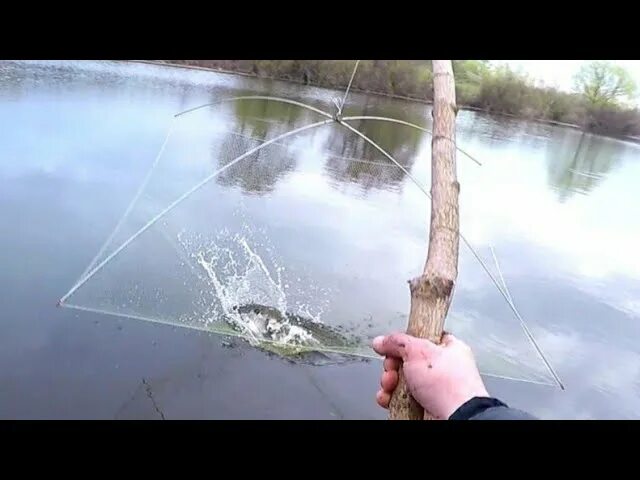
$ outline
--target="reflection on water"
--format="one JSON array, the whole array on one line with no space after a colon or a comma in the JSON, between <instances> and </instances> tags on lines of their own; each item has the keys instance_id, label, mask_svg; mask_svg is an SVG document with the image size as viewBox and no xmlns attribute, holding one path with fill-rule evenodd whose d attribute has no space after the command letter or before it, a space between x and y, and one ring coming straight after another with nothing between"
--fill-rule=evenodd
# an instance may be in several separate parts
<instances>
[{"instance_id":1,"label":"reflection on water","mask_svg":"<svg viewBox=\"0 0 640 480\"><path fill-rule=\"evenodd\" d=\"M405 173L370 144L362 138L343 128L334 128L327 141L326 148L328 154L325 164L325 170L331 178L343 183L354 183L360 185L365 192L372 189L397 190L405 178ZM349 122L355 128L375 142L393 157L410 173L417 151L424 132L410 127L393 125L388 122L365 120Z\"/></svg>"},{"instance_id":2,"label":"reflection on water","mask_svg":"<svg viewBox=\"0 0 640 480\"><path fill-rule=\"evenodd\" d=\"M235 125L222 143L222 151L233 151L240 155L244 152L236 147L238 136L255 141L255 147L263 142L301 126L304 122L312 124L313 115L297 106L264 100L247 100L233 103ZM244 192L258 195L272 192L277 182L296 168L297 158L287 147L290 142L284 141L261 150L223 172L216 180L219 184L229 186L240 186ZM216 143L212 147L213 162L219 161L221 167L237 156L220 156Z\"/></svg>"},{"instance_id":3,"label":"reflection on water","mask_svg":"<svg viewBox=\"0 0 640 480\"><path fill-rule=\"evenodd\" d=\"M602 182L611 169L620 161L626 148L622 143L589 134L576 132L575 135L568 134L554 142L549 142L548 147L549 151L547 158L549 173L549 181L551 185L559 190L559 197L562 202L574 193L587 194Z\"/></svg>"},{"instance_id":4,"label":"reflection on water","mask_svg":"<svg viewBox=\"0 0 640 480\"><path fill-rule=\"evenodd\" d=\"M143 379L165 378L167 387L157 399L155 381L148 381L163 412L167 405L184 412L205 394L212 398L199 404L198 412L230 417L289 416L293 408L301 417L318 415L278 396L281 389L325 409L316 387L289 370L252 353L235 358L169 330L125 325L120 332L103 316L95 326L85 315L56 310L51 305L76 279L116 224L143 178L175 112L223 97L249 93L285 96L331 110L332 91L203 72L108 62L0 62L0 179L0 211L10 229L0 239L5 263L0 274L0 299L6 311L0 326L0 372L5 387L0 394L0 413L9 416L114 416L131 397L145 409L153 406ZM640 240L640 204L635 198L640 171L639 146L560 128L460 111L458 118L458 144L484 162L480 168L459 157L462 230L485 259L490 259L489 246L495 247L513 299L567 386L567 392L489 379L491 391L517 406L547 417L640 417L640 302L640 261L635 253ZM331 306L324 317L355 330L382 332L404 324L409 302L405 281L420 271L426 254L428 206L424 196L399 171L357 137L331 125L265 149L217 178L184 217L167 218L169 233L204 223L212 232L235 222L230 212L239 205L253 213L249 221L267 230L282 259L293 272L304 269L317 285L331 288ZM242 101L186 118L166 152L163 175L171 181L155 183L154 198L170 201L191 184L252 146L317 118L314 114L285 104ZM458 284L449 327L476 347L518 367L534 359L524 358L519 326L475 260L462 248ZM429 184L430 136L412 128L362 120L353 124L395 156L419 181ZM358 418L385 415L369 407L380 365L372 363L332 372L344 397L339 408ZM379 115L400 118L429 127L430 113L426 105L356 94L349 97L345 115ZM154 285L167 286L165 265L181 274L179 261L158 261L153 255L175 253L174 248L152 237L132 248L133 257L123 257L121 291L133 289L145 264L129 260L137 256L159 271ZM195 364L205 348L215 351L212 361L228 374L203 394L203 381L178 379L170 373L178 363ZM287 385L277 389L262 385L271 407L254 398L241 401L246 386L273 375ZM153 350L149 335L166 335L166 348ZM172 302L157 301L159 314ZM184 283L175 281L171 287L178 293Z\"/></svg>"},{"instance_id":5,"label":"reflection on water","mask_svg":"<svg viewBox=\"0 0 640 480\"><path fill-rule=\"evenodd\" d=\"M304 114L308 113L299 107L289 104L264 100L244 100L235 102L234 101L233 106L240 133L252 136L262 140L275 136L288 130L293 130L298 122Z\"/></svg>"},{"instance_id":6,"label":"reflection on water","mask_svg":"<svg viewBox=\"0 0 640 480\"><path fill-rule=\"evenodd\" d=\"M305 156L305 150L312 148L322 151L325 172L339 184L357 184L366 192L371 189L397 190L403 182L405 174L368 142L344 128L336 125L306 134L307 142L302 144L293 140L284 140L253 155L224 171L216 180L221 185L241 187L245 193L267 194L273 191L277 183L296 168L298 158ZM219 158L219 167L234 159L233 155L220 156L220 151L233 151L239 154L244 153L237 146L239 137L259 143L268 140L300 126L318 120L318 115L292 105L263 100L235 101L233 105L234 121L228 135L223 141L221 149L216 139L211 150L214 162ZM387 122L366 120L355 120L348 122L389 153L409 172L426 133L410 127L394 125ZM372 114L371 98L367 97L367 103L361 112L349 112L365 115ZM393 108L386 115L397 113L404 119L401 109ZM420 119L410 118L420 125Z\"/></svg>"}]
</instances>

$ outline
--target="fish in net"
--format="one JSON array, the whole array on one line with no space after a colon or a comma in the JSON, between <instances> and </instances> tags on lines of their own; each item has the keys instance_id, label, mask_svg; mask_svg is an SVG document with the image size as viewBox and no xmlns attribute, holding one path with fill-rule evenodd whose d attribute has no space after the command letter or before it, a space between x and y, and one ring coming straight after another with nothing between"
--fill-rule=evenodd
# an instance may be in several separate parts
<instances>
[{"instance_id":1,"label":"fish in net","mask_svg":"<svg viewBox=\"0 0 640 480\"><path fill-rule=\"evenodd\" d=\"M288 357L313 353L344 358L378 358L370 348L371 338L406 326L408 295L403 279L411 278L423 259L428 233L424 225L428 216L428 182L428 157L429 129L423 124L372 115L348 115L344 96L331 111L294 100L263 96L234 97L181 112L175 116L158 153L120 221L81 276L59 302L66 307L191 328L238 337L269 352ZM496 298L504 297L502 316L517 315L507 334L504 325L474 311L457 310L455 298L447 328L469 340L478 353L480 368L485 374L550 385L556 379L513 303L504 283L463 237L471 255L460 262L476 262L497 287ZM349 265L367 265L375 261L377 267L353 272ZM408 226L413 236L392 235ZM383 126L391 123L397 126L392 136ZM407 208L384 209L390 201Z\"/></svg>"}]
</instances>

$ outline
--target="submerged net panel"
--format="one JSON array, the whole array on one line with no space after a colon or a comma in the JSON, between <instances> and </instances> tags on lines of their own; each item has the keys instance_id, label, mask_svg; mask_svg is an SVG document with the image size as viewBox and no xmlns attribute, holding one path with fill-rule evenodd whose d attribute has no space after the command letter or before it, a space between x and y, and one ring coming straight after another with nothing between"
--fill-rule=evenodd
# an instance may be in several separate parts
<instances>
[{"instance_id":1,"label":"submerged net panel","mask_svg":"<svg viewBox=\"0 0 640 480\"><path fill-rule=\"evenodd\" d=\"M405 328L410 304L406 280L420 274L428 241L429 200L396 164L351 132L333 122L270 144L234 164L238 157L290 130L318 121L318 115L290 105L273 109L264 100L205 108L178 118L163 148L122 220L87 270L91 277L81 282L63 302L67 306L132 318L188 327L237 336L276 352L325 351L378 358L369 347L374 336ZM464 290L465 279L461 276L447 328L468 341L477 353L483 373L549 384L550 378L515 321L504 320L511 314L505 305L503 319L493 315ZM392 155L406 170L429 186L430 138L422 132L404 126L390 132L382 123L362 121L353 124ZM227 165L231 165L139 234L140 229L186 191ZM461 251L460 272L479 268L471 257ZM491 301L500 302L498 291Z\"/></svg>"}]
</instances>

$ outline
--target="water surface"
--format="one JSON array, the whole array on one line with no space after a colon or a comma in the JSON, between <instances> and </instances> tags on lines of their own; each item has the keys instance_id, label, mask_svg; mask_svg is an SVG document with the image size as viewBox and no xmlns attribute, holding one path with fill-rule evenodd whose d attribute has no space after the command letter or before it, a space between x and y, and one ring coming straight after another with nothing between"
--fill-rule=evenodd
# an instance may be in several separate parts
<instances>
[{"instance_id":1,"label":"water surface","mask_svg":"<svg viewBox=\"0 0 640 480\"><path fill-rule=\"evenodd\" d=\"M337 92L207 72L111 62L4 62L0 64L0 162L2 218L0 292L3 309L0 324L0 415L4 418L230 418L385 418L374 402L381 365L376 361L317 367L289 363L236 341L230 349L219 335L101 314L54 308L56 302L76 281L116 226L148 172L176 112L228 96L262 94L284 96L328 109ZM459 153L462 233L489 264L493 246L515 303L565 383L567 390L487 377L489 390L504 400L546 418L634 418L640 409L638 332L640 263L634 249L640 240L639 213L635 184L640 172L640 147L567 129L461 112L457 124L459 145L484 163L480 168ZM178 232L201 249L222 232L245 232L271 268L285 266L283 277L291 305L305 305L322 318L364 338L404 326L408 307L407 279L420 273L427 252L429 202L409 179L368 146L332 125L305 133L225 171L128 247L80 290L75 300L109 311L167 319L200 310L191 303L200 298L175 248ZM299 108L254 101L207 108L184 117L172 136L143 198L98 261L197 180L253 145L319 118ZM461 246L459 279L448 328L472 344L485 371L542 379L546 373L502 298L470 253ZM355 125L389 151L424 185L429 185L430 137L405 127L361 121ZM347 103L347 114L392 116L430 127L429 106L355 94Z\"/></svg>"}]
</instances>

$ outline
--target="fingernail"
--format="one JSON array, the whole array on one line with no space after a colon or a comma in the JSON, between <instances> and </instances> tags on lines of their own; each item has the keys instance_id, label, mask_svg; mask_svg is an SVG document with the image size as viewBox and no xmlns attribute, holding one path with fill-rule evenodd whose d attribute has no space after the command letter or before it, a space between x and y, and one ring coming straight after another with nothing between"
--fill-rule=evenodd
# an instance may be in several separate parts
<instances>
[{"instance_id":1,"label":"fingernail","mask_svg":"<svg viewBox=\"0 0 640 480\"><path fill-rule=\"evenodd\" d=\"M374 349L379 349L381 348L385 337L383 336L378 336L373 339L372 344Z\"/></svg>"}]
</instances>

